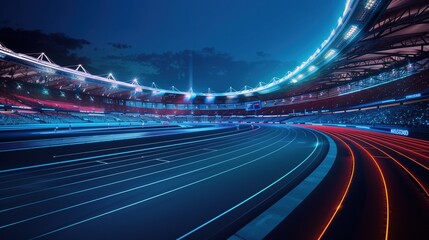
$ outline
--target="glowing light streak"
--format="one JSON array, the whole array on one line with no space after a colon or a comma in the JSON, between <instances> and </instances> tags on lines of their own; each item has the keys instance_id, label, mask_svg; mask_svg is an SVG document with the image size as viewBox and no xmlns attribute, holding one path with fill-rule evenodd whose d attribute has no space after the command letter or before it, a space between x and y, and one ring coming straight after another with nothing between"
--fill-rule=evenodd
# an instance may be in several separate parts
<instances>
[{"instance_id":1,"label":"glowing light streak","mask_svg":"<svg viewBox=\"0 0 429 240\"><path fill-rule=\"evenodd\" d=\"M367 138L369 138L374 141L378 141L383 143L386 144L388 144L383 146L397 153L402 156L403 156L429 171L429 167L426 166L419 162L413 158L392 148L387 146L387 145L393 146L396 147L400 148L406 151L419 155L419 153L413 151L405 148L400 147L399 145L393 144L389 141L387 141L374 137L367 136ZM385 137L388 138L388 136ZM362 136L361 134L360 136ZM394 139L393 141L395 141Z\"/></svg>"},{"instance_id":2,"label":"glowing light streak","mask_svg":"<svg viewBox=\"0 0 429 240\"><path fill-rule=\"evenodd\" d=\"M372 147L373 147L387 156L392 160L398 165L412 177L418 185L422 188L426 195L427 196L429 196L429 192L428 191L424 186L417 178L413 173L403 165L396 159L389 154L384 151L373 144L369 143L368 141L362 140L363 139L369 140L364 136L355 137L357 136L352 136L352 138L357 139ZM387 147L386 146L380 143L377 143L383 147ZM360 137L361 139L359 139Z\"/></svg>"},{"instance_id":3,"label":"glowing light streak","mask_svg":"<svg viewBox=\"0 0 429 240\"><path fill-rule=\"evenodd\" d=\"M339 203L335 210L330 219L321 233L318 238L318 240L320 240L326 232L332 223L332 222L341 208L346 197L349 191L351 184L353 180L355 169L355 156L352 150L348 144L338 137L331 133L328 133L328 134L344 144L348 149L351 155L352 164L352 168L349 180L347 186Z\"/></svg>"},{"instance_id":4,"label":"glowing light streak","mask_svg":"<svg viewBox=\"0 0 429 240\"><path fill-rule=\"evenodd\" d=\"M386 225L385 240L388 240L389 227L390 223L390 215L389 211L390 211L389 197L387 184L382 170L380 166L372 154L360 144L350 138L345 136L341 134L343 138L347 139L351 142L356 146L363 150L366 154L366 155L370 157L379 173L383 184L385 197L386 197L386 211L385 209L386 215Z\"/></svg>"}]
</instances>

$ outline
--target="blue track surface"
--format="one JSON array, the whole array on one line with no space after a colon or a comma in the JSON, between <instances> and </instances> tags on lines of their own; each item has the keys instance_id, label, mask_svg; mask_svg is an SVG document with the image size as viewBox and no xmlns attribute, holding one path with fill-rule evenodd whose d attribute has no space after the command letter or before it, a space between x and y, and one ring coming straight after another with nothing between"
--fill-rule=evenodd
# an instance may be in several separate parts
<instances>
[{"instance_id":1,"label":"blue track surface","mask_svg":"<svg viewBox=\"0 0 429 240\"><path fill-rule=\"evenodd\" d=\"M191 239L224 238L231 235L278 200L308 176L325 157L329 147L326 137L314 131L286 126L259 126L252 130L249 126L242 126L239 131L234 128L208 128L204 131L184 132L179 134L137 138L125 138L101 142L63 144L55 147L43 147L3 152L2 167L4 172L0 174L0 238L5 239L15 238L20 239L36 238L57 239L77 238L120 239L173 239L182 237Z\"/></svg>"}]
</instances>

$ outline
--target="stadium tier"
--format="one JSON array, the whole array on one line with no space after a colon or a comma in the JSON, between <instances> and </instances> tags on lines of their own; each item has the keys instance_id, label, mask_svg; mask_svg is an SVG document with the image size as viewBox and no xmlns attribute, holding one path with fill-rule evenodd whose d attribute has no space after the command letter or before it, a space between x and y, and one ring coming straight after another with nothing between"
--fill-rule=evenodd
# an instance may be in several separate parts
<instances>
[{"instance_id":1,"label":"stadium tier","mask_svg":"<svg viewBox=\"0 0 429 240\"><path fill-rule=\"evenodd\" d=\"M19 82L5 78L0 79L1 83L0 94L1 92L0 107L5 120L0 124L22 124L27 118L27 123L53 123L63 121L67 123L80 122L161 122L161 117L166 117L165 121L179 122L282 122L292 116L301 115L312 115L308 117L295 117L294 123L301 118L300 122L310 122L305 119L315 119L319 122L342 123L338 114L329 115L333 113L359 111L360 119L375 119L364 122L350 120L348 124L386 124L408 126L427 126L426 118L429 112L426 107L416 109L411 107L415 101L426 102L429 97L429 70L424 70L416 73L412 72L400 79L394 80L397 76L391 74L382 81L360 82L342 85L329 89L281 99L265 100L261 102L262 108L258 110L246 111L245 103L225 104L202 104L184 103L180 104L133 101L86 94L82 92L73 92L25 82ZM393 111L390 118L394 123L379 119L377 111L362 111L368 109L386 109L395 108L402 109L410 105L406 115L404 111ZM397 117L393 114L401 114L401 121L393 121ZM145 114L156 120L144 120ZM313 117L320 115L320 119Z\"/></svg>"},{"instance_id":2,"label":"stadium tier","mask_svg":"<svg viewBox=\"0 0 429 240\"><path fill-rule=\"evenodd\" d=\"M176 88L168 89L140 85L136 80L130 83L117 80L112 74L101 75L90 74L81 63L71 68L58 65L48 57L50 53L22 54L0 43L0 239L226 239L230 240L285 239L429 239L429 2L425 0L347 0L345 9L329 36L305 62L267 83L260 82L257 87L244 87L238 91L231 87L225 92L180 91ZM127 44L109 43L117 51L132 51ZM176 15L172 14L160 15L166 21ZM90 17L95 13L85 8L75 12L86 11ZM107 12L103 12L103 17L115 17ZM56 38L67 38L63 35L52 34ZM138 1L125 5L142 4Z\"/></svg>"}]
</instances>

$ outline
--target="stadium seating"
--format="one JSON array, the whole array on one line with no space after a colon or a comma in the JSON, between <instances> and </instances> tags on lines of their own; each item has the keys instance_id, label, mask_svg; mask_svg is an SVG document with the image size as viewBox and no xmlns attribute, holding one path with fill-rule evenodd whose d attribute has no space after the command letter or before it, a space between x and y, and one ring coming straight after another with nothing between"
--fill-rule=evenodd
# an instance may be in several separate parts
<instances>
[{"instance_id":1,"label":"stadium seating","mask_svg":"<svg viewBox=\"0 0 429 240\"><path fill-rule=\"evenodd\" d=\"M293 123L313 123L342 124L365 125L381 125L386 126L390 125L394 126L415 127L429 127L429 100L412 104L407 104L363 110L359 110L350 112L345 111L336 113L319 114L300 116L295 116L284 120L284 122Z\"/></svg>"}]
</instances>

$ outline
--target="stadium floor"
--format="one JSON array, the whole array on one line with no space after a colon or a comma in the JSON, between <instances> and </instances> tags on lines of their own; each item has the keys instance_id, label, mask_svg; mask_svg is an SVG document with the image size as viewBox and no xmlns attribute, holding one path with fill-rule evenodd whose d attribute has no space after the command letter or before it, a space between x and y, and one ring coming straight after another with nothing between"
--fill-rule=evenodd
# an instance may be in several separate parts
<instances>
[{"instance_id":1,"label":"stadium floor","mask_svg":"<svg viewBox=\"0 0 429 240\"><path fill-rule=\"evenodd\" d=\"M52 147L42 144L35 147L33 143L45 140L29 140L33 147L28 147L25 140L20 142L22 149L4 150L2 154L0 181L0 239L26 239L31 238L54 239L82 238L87 239L174 239L182 237L195 239L226 238L253 219L298 184L317 167L324 158L329 148L325 136L315 131L285 126L258 126L253 129L249 126L241 126L239 130L234 126L219 128L210 126L204 131L190 131L177 134L128 139L126 134L122 139L111 138L102 142L67 142L68 136L54 140L62 143ZM100 139L107 137L99 134Z\"/></svg>"},{"instance_id":2,"label":"stadium floor","mask_svg":"<svg viewBox=\"0 0 429 240\"><path fill-rule=\"evenodd\" d=\"M111 129L91 129L56 132L48 131L20 133L18 142L11 136L0 144L0 239L216 239L361 239L427 239L429 216L429 141L422 140L369 131L327 126L293 126L274 124L260 124L253 129L250 125L221 125L178 126L156 129L127 128ZM282 202L281 209L289 208L287 214L270 211ZM272 225L263 235L258 235L260 225ZM331 166L326 167L326 162L335 146L335 151ZM325 169L326 174L319 175L319 169ZM316 183L313 189L304 183ZM274 219L276 224L269 223Z\"/></svg>"},{"instance_id":3,"label":"stadium floor","mask_svg":"<svg viewBox=\"0 0 429 240\"><path fill-rule=\"evenodd\" d=\"M427 239L429 235L429 229L426 225L429 221L429 141L383 133L342 127L316 126L307 125L306 128L311 128L329 135L336 143L338 150L337 158L330 172L313 192L280 224L268 235L266 239Z\"/></svg>"}]
</instances>

